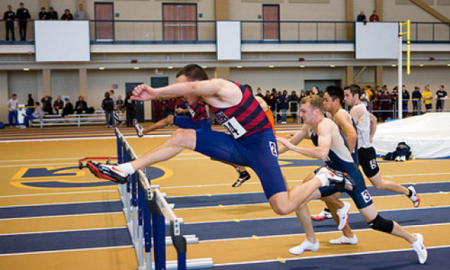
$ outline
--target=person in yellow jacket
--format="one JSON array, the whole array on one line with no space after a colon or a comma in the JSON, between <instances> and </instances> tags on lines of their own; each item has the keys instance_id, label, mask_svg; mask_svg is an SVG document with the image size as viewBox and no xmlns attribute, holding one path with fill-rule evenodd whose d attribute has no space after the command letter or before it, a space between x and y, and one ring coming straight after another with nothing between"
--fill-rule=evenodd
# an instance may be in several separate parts
<instances>
[{"instance_id":1,"label":"person in yellow jacket","mask_svg":"<svg viewBox=\"0 0 450 270\"><path fill-rule=\"evenodd\" d=\"M425 89L422 93L422 98L423 98L426 110L426 112L430 112L432 108L432 100L433 96L431 91L430 89L430 85L426 85L425 88Z\"/></svg>"}]
</instances>

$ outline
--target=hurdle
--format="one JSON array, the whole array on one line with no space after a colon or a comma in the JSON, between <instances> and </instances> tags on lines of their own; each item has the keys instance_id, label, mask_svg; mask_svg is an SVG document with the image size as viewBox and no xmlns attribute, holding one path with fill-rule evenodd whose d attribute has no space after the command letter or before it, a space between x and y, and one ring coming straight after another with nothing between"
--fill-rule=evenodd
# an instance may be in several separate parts
<instances>
[{"instance_id":1,"label":"hurdle","mask_svg":"<svg viewBox=\"0 0 450 270\"><path fill-rule=\"evenodd\" d=\"M181 232L181 227L183 223L183 219L176 216L173 210L174 206L169 204L166 199L164 194L160 191L159 186L152 185L145 170L139 170L131 176L127 183L118 186L123 207L123 211L126 218L128 228L137 257L139 270L184 269L196 269L209 268L213 267L213 263L212 258L190 259L186 260L187 244L194 244L198 243L198 238L194 235L183 235ZM131 161L138 158L134 151L118 128L114 128L117 142L118 163L122 163ZM173 245L177 253L177 261L166 261L166 245ZM166 225L168 228L170 236L166 236ZM152 258L152 246L153 248L153 261Z\"/></svg>"}]
</instances>

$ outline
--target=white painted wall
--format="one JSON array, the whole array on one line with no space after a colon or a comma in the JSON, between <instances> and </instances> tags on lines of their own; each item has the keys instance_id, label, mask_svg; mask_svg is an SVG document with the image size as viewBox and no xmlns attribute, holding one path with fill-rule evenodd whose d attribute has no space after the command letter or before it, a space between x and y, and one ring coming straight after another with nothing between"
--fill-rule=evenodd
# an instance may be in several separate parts
<instances>
[{"instance_id":1,"label":"white painted wall","mask_svg":"<svg viewBox=\"0 0 450 270\"><path fill-rule=\"evenodd\" d=\"M255 91L259 87L265 90L270 90L275 87L278 90L288 90L288 92L294 90L298 91L304 88L304 80L340 80L344 83L345 75L345 70L342 68L327 69L321 68L303 68L263 69L256 69L245 68L241 69L230 69L230 79L238 82L242 84L250 84Z\"/></svg>"}]
</instances>

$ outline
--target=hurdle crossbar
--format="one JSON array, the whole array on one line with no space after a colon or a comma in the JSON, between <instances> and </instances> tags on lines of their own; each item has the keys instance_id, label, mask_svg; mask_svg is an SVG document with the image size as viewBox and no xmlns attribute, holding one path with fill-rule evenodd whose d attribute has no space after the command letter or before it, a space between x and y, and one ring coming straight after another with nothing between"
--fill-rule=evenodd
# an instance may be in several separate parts
<instances>
[{"instance_id":1,"label":"hurdle crossbar","mask_svg":"<svg viewBox=\"0 0 450 270\"><path fill-rule=\"evenodd\" d=\"M127 220L127 226L136 252L138 263L138 269L158 269L192 269L211 268L213 264L212 258L186 260L187 244L193 244L198 243L198 238L194 235L188 235L186 236L181 233L182 218L178 218L173 211L173 205L169 204L165 198L165 195L159 190L159 186L152 186L144 170L139 170L132 175L126 184L122 184L118 187L123 205L123 211ZM121 133L118 128L114 128L117 141L118 163L128 162L137 159L137 156L133 149ZM177 261L166 261L166 245L173 245L177 252ZM166 237L166 225L169 225L169 229L170 237Z\"/></svg>"}]
</instances>

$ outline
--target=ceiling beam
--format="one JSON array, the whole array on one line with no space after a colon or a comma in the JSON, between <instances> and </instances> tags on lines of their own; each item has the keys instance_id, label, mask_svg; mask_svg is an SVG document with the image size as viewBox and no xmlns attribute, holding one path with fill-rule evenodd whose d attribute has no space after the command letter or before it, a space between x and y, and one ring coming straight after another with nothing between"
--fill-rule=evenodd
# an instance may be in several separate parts
<instances>
[{"instance_id":1,"label":"ceiling beam","mask_svg":"<svg viewBox=\"0 0 450 270\"><path fill-rule=\"evenodd\" d=\"M450 23L450 21L447 17L443 15L433 8L421 0L411 0L409 1L426 11L428 13L436 18L442 22L446 23Z\"/></svg>"}]
</instances>

